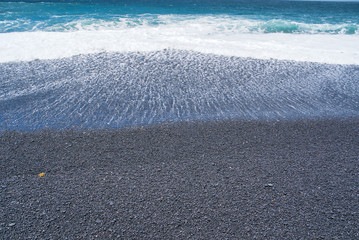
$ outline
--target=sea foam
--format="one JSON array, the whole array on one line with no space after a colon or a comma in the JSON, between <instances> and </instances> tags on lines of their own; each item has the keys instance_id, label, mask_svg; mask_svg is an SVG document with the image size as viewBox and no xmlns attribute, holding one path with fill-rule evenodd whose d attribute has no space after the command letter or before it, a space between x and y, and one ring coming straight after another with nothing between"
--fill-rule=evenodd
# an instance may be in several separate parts
<instances>
[{"instance_id":1,"label":"sea foam","mask_svg":"<svg viewBox=\"0 0 359 240\"><path fill-rule=\"evenodd\" d=\"M157 27L143 27L118 30L77 31L73 32L24 32L4 33L0 34L0 62L23 61L28 61L36 59L53 59L73 56L81 54L108 52L155 51L165 49L191 50L228 56L249 57L261 59L271 59L306 61L337 64L359 64L359 36L353 35L328 35L292 34L278 33L272 34L234 33L230 34L218 32L211 32L200 26L178 26L165 25Z\"/></svg>"},{"instance_id":2,"label":"sea foam","mask_svg":"<svg viewBox=\"0 0 359 240\"><path fill-rule=\"evenodd\" d=\"M191 50L207 53L230 56L249 57L261 59L268 59L272 58L286 60L306 61L339 64L359 64L359 35L356 29L353 34L346 34L350 29L350 25L316 24L307 24L289 21L275 20L268 21L248 19L222 15L221 16L145 15L140 17L116 18L108 20L98 19L85 19L43 26L44 22L34 26L32 31L18 32L8 32L0 33L0 62L21 61L27 61L37 59L53 59L73 56L81 54L108 52L155 51L166 49Z\"/></svg>"}]
</instances>

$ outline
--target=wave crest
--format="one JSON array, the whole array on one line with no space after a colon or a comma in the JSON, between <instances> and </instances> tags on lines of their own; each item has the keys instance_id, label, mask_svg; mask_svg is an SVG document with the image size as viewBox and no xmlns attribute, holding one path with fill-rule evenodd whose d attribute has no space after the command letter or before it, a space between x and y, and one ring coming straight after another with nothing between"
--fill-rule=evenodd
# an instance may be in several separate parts
<instances>
[{"instance_id":1,"label":"wave crest","mask_svg":"<svg viewBox=\"0 0 359 240\"><path fill-rule=\"evenodd\" d=\"M131 28L156 28L162 26L166 26L179 29L186 28L194 30L206 31L209 34L224 33L228 34L233 33L280 33L303 34L332 34L359 35L359 24L355 23L351 23L331 24L327 23L319 24L299 22L280 19L272 20L252 19L241 16L217 15L194 16L182 15L160 15L146 14L144 15L114 17L106 19L92 18L88 18L72 20L68 20L53 18L46 21L32 22L21 19L10 21L0 21L0 28L2 32L42 31L60 32L83 31L106 30L125 30Z\"/></svg>"}]
</instances>

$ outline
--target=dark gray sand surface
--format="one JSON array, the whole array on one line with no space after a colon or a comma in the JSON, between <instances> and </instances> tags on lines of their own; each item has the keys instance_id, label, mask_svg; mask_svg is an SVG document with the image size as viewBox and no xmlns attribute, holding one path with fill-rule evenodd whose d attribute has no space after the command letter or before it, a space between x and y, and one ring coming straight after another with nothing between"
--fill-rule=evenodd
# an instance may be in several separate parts
<instances>
[{"instance_id":1,"label":"dark gray sand surface","mask_svg":"<svg viewBox=\"0 0 359 240\"><path fill-rule=\"evenodd\" d=\"M118 130L96 131L41 131L32 133L4 132L0 134L0 174L1 178L0 239L235 239L359 239L359 119L341 120L313 120L266 122L229 121L200 123L184 123ZM46 175L41 178L37 175L42 172Z\"/></svg>"}]
</instances>

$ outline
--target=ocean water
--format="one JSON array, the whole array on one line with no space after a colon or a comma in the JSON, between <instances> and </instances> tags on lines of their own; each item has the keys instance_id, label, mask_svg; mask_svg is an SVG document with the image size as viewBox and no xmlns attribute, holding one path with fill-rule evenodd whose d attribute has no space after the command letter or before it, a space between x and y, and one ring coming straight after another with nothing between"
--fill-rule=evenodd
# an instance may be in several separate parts
<instances>
[{"instance_id":1,"label":"ocean water","mask_svg":"<svg viewBox=\"0 0 359 240\"><path fill-rule=\"evenodd\" d=\"M273 58L277 59L344 64L359 64L359 2L317 2L295 1L251 0L141 0L136 1L124 0L73 1L69 0L37 1L26 1L0 1L0 62L42 59L53 59L81 54L104 52L155 51L169 49L191 50L222 55L268 59Z\"/></svg>"},{"instance_id":2,"label":"ocean water","mask_svg":"<svg viewBox=\"0 0 359 240\"><path fill-rule=\"evenodd\" d=\"M359 116L359 1L347 2L248 0L128 0L82 1L60 0L46 1L0 1L0 130L8 129L31 130L46 128L67 128L73 126L87 128L118 128L129 126L188 120L239 119L280 119L354 117Z\"/></svg>"}]
</instances>

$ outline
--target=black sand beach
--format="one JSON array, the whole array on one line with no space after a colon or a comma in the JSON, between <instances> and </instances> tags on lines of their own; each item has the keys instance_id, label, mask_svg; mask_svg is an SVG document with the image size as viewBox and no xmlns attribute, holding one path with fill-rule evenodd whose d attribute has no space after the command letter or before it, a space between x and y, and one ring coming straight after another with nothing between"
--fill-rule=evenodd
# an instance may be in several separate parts
<instances>
[{"instance_id":1,"label":"black sand beach","mask_svg":"<svg viewBox=\"0 0 359 240\"><path fill-rule=\"evenodd\" d=\"M89 131L71 130L54 132L45 130L32 133L10 132L0 132L0 165L1 186L0 239L359 239L359 118L336 120L250 121L231 121L170 124L118 130ZM37 176L42 172L46 173L44 177Z\"/></svg>"}]
</instances>

